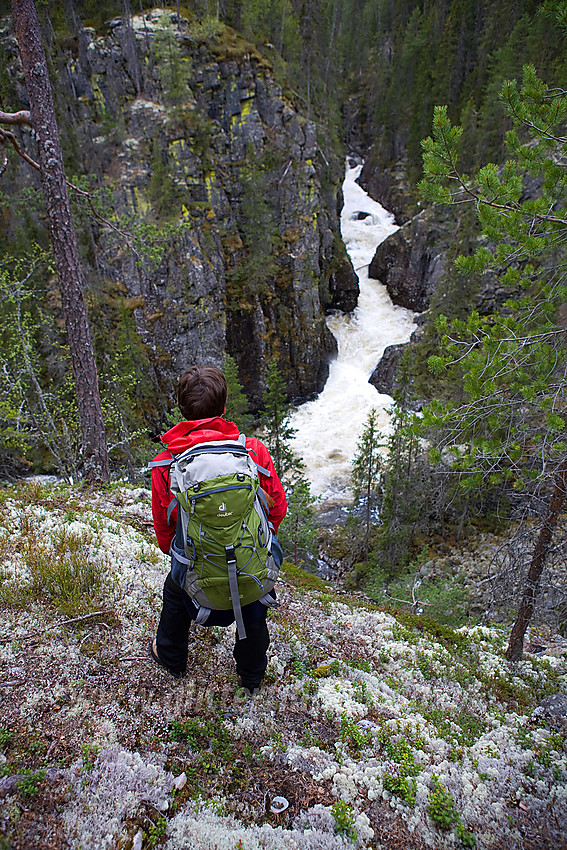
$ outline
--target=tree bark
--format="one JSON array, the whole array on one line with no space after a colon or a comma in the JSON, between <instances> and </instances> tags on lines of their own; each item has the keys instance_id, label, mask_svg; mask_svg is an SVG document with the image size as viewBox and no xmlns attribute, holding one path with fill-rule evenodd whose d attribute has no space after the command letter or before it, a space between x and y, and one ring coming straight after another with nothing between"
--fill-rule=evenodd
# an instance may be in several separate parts
<instances>
[{"instance_id":1,"label":"tree bark","mask_svg":"<svg viewBox=\"0 0 567 850\"><path fill-rule=\"evenodd\" d=\"M522 659L524 636L532 616L539 588L540 579L544 568L555 528L564 505L567 492L567 458L564 458L557 471L547 511L536 542L529 567L517 616L511 632L505 657L510 661L517 661Z\"/></svg>"},{"instance_id":2,"label":"tree bark","mask_svg":"<svg viewBox=\"0 0 567 850\"><path fill-rule=\"evenodd\" d=\"M107 482L110 476L106 437L100 398L96 365L82 288L82 279L75 231L72 221L59 134L54 108L52 92L36 9L33 0L11 0L12 13L30 102L30 122L36 134L42 185L59 283L73 369L81 434L85 478L90 482L98 481Z\"/></svg>"}]
</instances>

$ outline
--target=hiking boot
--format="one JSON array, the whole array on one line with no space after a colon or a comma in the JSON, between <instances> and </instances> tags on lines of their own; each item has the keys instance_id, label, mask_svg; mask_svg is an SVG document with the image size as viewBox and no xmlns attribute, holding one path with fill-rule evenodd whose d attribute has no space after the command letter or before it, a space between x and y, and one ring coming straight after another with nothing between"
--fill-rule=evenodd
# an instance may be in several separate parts
<instances>
[{"instance_id":1,"label":"hiking boot","mask_svg":"<svg viewBox=\"0 0 567 850\"><path fill-rule=\"evenodd\" d=\"M260 692L260 688L259 686L253 687L255 688L250 688L243 686L244 695L248 698L252 698L256 697L259 693Z\"/></svg>"},{"instance_id":2,"label":"hiking boot","mask_svg":"<svg viewBox=\"0 0 567 850\"><path fill-rule=\"evenodd\" d=\"M167 670L174 678L179 679L183 677L186 671L177 671L165 664L159 657L157 650L157 640L155 637L149 644L149 648L150 654L153 660L160 666Z\"/></svg>"}]
</instances>

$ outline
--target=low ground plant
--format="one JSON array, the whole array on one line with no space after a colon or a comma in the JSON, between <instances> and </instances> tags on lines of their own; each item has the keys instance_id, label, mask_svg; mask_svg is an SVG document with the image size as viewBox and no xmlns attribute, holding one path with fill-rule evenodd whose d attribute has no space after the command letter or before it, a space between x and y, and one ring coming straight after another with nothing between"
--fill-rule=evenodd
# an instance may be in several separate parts
<instances>
[{"instance_id":1,"label":"low ground plant","mask_svg":"<svg viewBox=\"0 0 567 850\"><path fill-rule=\"evenodd\" d=\"M355 826L355 818L354 813L350 805L345 800L338 800L331 808L331 813L335 821L335 828L338 833L347 837L353 842L356 842L357 836L357 832Z\"/></svg>"},{"instance_id":2,"label":"low ground plant","mask_svg":"<svg viewBox=\"0 0 567 850\"><path fill-rule=\"evenodd\" d=\"M95 539L92 530L70 531L62 525L46 536L38 524L26 514L21 517L19 534L12 536L12 555L20 559L25 569L25 574L16 580L5 579L0 588L0 603L22 607L28 607L31 600L41 603L48 603L59 613L69 617L79 616L92 610L108 599L111 588L110 574L108 564L103 554L97 552L93 544Z\"/></svg>"},{"instance_id":3,"label":"low ground plant","mask_svg":"<svg viewBox=\"0 0 567 850\"><path fill-rule=\"evenodd\" d=\"M431 819L437 827L443 830L448 830L455 828L457 835L465 847L474 847L476 842L473 834L465 829L462 823L461 816L457 809L455 801L452 795L439 780L437 776L433 773L432 778L432 789L428 796L427 811Z\"/></svg>"}]
</instances>

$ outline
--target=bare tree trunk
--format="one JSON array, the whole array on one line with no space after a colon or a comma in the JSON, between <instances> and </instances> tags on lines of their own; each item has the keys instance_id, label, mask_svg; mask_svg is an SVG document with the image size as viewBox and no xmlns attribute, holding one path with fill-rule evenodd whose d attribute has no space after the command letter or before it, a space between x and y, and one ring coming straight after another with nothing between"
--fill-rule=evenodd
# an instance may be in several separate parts
<instances>
[{"instance_id":1,"label":"bare tree trunk","mask_svg":"<svg viewBox=\"0 0 567 850\"><path fill-rule=\"evenodd\" d=\"M522 597L516 619L511 632L505 658L511 661L518 661L522 658L524 636L532 616L539 588L539 583L546 561L555 528L564 504L567 491L567 458L565 458L559 467L555 479L547 511L535 545L529 569L526 578Z\"/></svg>"},{"instance_id":2,"label":"bare tree trunk","mask_svg":"<svg viewBox=\"0 0 567 850\"><path fill-rule=\"evenodd\" d=\"M325 83L325 90L328 91L328 81L334 41L338 12L338 5L335 1L333 12L333 17L331 33L329 42L327 58L324 77Z\"/></svg>"},{"instance_id":3,"label":"bare tree trunk","mask_svg":"<svg viewBox=\"0 0 567 850\"><path fill-rule=\"evenodd\" d=\"M85 477L89 481L108 481L110 476L106 438L101 406L96 365L82 288L82 283L76 236L72 222L59 135L54 109L52 93L36 9L33 0L11 0L12 13L23 66L30 105L30 118L37 140L42 184L59 282L74 376L81 433Z\"/></svg>"}]
</instances>

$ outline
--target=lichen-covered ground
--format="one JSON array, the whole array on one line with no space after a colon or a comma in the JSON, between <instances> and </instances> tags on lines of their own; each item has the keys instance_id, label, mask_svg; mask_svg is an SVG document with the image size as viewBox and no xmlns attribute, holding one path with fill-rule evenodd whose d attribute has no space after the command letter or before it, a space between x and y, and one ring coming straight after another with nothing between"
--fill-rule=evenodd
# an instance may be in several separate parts
<instances>
[{"instance_id":1,"label":"lichen-covered ground","mask_svg":"<svg viewBox=\"0 0 567 850\"><path fill-rule=\"evenodd\" d=\"M512 666L504 660L505 632L483 627L454 631L423 618L375 609L289 567L279 589L280 608L270 615L271 646L267 679L258 697L247 700L238 685L232 658L233 628L191 632L188 676L176 681L149 659L148 642L156 627L167 560L154 543L148 490L123 487L100 492L36 484L6 488L0 495L0 848L72 848L86 850L102 848L219 848L407 848L562 848L567 846L566 657L560 641L547 643L547 654L525 654L524 661Z\"/></svg>"}]
</instances>

